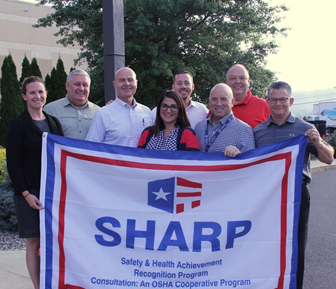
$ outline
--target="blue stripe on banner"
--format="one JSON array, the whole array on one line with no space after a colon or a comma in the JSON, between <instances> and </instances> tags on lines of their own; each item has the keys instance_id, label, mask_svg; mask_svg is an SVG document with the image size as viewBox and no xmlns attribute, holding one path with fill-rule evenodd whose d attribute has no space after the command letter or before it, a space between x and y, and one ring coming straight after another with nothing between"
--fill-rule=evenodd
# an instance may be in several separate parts
<instances>
[{"instance_id":1,"label":"blue stripe on banner","mask_svg":"<svg viewBox=\"0 0 336 289\"><path fill-rule=\"evenodd\" d=\"M48 134L48 138L52 141L59 144L75 148L85 149L102 152L119 154L129 156L137 156L156 159L160 159L203 160L227 160L232 158L225 156L223 152L208 152L205 154L204 152L186 151L169 151L149 150L112 145L108 145L100 143L90 142L82 140L63 137L51 134ZM282 142L272 144L242 153L238 154L234 159L240 160L260 156L277 151L286 147L295 145L299 145L301 153L298 160L299 165L301 162L301 168L303 168L304 153L306 144L307 137L303 134L302 135L291 138Z\"/></svg>"},{"instance_id":2,"label":"blue stripe on banner","mask_svg":"<svg viewBox=\"0 0 336 289\"><path fill-rule=\"evenodd\" d=\"M53 198L55 179L54 152L55 142L51 138L47 137L47 177L46 181L45 202L45 225L46 247L46 252L52 252L53 246L52 219L52 208ZM46 255L46 263L45 282L46 288L52 288L52 275L53 267L52 263L53 259L52 260L53 255L50 253Z\"/></svg>"}]
</instances>

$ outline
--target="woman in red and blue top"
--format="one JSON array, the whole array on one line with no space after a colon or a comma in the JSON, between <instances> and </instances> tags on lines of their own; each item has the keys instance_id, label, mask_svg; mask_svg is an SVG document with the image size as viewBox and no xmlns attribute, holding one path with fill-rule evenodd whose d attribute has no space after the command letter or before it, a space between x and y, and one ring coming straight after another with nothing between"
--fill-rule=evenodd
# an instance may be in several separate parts
<instances>
[{"instance_id":1,"label":"woman in red and blue top","mask_svg":"<svg viewBox=\"0 0 336 289\"><path fill-rule=\"evenodd\" d=\"M157 150L171 150L173 151L178 150L199 151L200 149L197 137L193 129L191 128L181 96L177 92L170 90L166 90L162 95L158 101L157 108L158 108L155 123L154 125L146 128L142 133L139 140L138 145L139 148L143 148Z\"/></svg>"}]
</instances>

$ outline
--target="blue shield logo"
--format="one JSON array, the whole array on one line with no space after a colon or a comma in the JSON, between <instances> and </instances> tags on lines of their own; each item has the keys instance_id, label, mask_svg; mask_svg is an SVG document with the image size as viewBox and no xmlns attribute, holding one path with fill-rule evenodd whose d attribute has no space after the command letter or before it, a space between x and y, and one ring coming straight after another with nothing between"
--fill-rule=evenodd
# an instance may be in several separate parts
<instances>
[{"instance_id":1,"label":"blue shield logo","mask_svg":"<svg viewBox=\"0 0 336 289\"><path fill-rule=\"evenodd\" d=\"M167 212L172 214L177 213L175 214L184 212L186 208L193 209L200 206L201 202L201 194L202 184L188 180L178 177L174 177L166 179L153 181L148 183L148 205Z\"/></svg>"}]
</instances>

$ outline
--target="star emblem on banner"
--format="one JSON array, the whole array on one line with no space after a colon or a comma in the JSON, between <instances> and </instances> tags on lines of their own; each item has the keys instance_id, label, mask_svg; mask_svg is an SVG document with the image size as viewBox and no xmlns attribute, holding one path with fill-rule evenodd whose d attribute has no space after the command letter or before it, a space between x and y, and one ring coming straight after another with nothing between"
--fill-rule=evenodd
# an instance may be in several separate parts
<instances>
[{"instance_id":1,"label":"star emblem on banner","mask_svg":"<svg viewBox=\"0 0 336 289\"><path fill-rule=\"evenodd\" d=\"M151 192L156 195L156 199L154 200L163 199L165 200L168 201L166 196L172 193L170 192L165 193L162 188L163 187L161 187L159 192Z\"/></svg>"}]
</instances>

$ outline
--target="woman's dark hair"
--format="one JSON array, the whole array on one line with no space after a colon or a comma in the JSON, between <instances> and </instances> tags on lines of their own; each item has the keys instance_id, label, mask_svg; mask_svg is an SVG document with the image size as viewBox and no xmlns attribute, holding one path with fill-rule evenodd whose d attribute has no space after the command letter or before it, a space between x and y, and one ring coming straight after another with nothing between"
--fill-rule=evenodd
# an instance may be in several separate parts
<instances>
[{"instance_id":1,"label":"woman's dark hair","mask_svg":"<svg viewBox=\"0 0 336 289\"><path fill-rule=\"evenodd\" d=\"M27 77L23 80L22 85L22 94L26 95L27 90L26 88L28 84L35 82L39 82L43 84L45 91L46 89L45 84L43 80L40 77L36 76L31 76Z\"/></svg>"},{"instance_id":2,"label":"woman's dark hair","mask_svg":"<svg viewBox=\"0 0 336 289\"><path fill-rule=\"evenodd\" d=\"M190 123L186 113L186 111L184 103L180 95L176 92L172 90L167 90L162 93L162 94L158 101L157 106L156 117L155 124L151 127L150 128L154 133L157 137L158 136L160 131L165 129L165 125L162 118L160 114L161 106L162 103L165 98L169 98L173 99L176 103L178 107L178 115L177 120L175 124L175 127L185 128L186 127L190 127Z\"/></svg>"}]
</instances>

